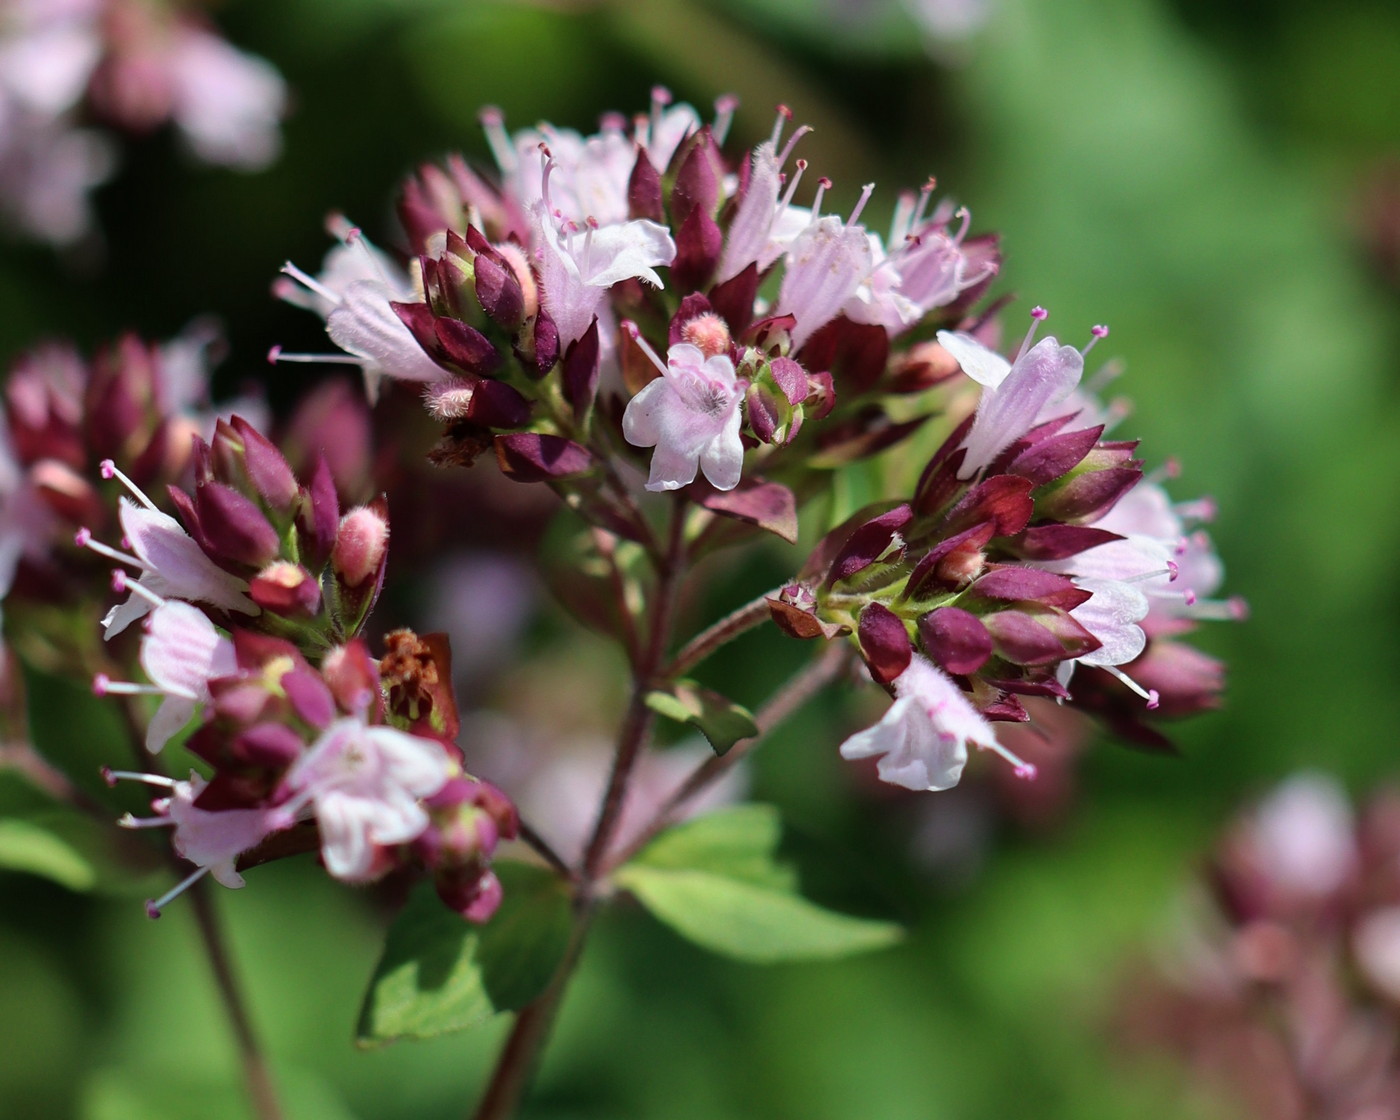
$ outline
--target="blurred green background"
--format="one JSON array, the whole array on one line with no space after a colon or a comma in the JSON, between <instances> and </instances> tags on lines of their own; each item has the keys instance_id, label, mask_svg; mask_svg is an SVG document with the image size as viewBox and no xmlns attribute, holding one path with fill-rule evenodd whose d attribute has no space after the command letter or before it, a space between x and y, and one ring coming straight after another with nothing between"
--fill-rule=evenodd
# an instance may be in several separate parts
<instances>
[{"instance_id":1,"label":"blurred green background","mask_svg":"<svg viewBox=\"0 0 1400 1120\"><path fill-rule=\"evenodd\" d=\"M590 948L526 1115L536 1118L593 1117L972 1120L1229 1117L1230 1103L1159 1058L1115 1045L1115 1006L1232 807L1298 766L1328 767L1358 791L1395 774L1400 618L1400 312L1394 227L1400 133L1400 7L1363 0L1321 8L1301 0L998 0L979 34L931 53L900 6L851 0L672 0L573 6L426 0L240 0L216 13L230 40L275 62L295 92L282 161L257 177L194 167L163 134L130 146L123 171L97 195L106 259L71 260L12 240L0 244L0 353L8 357L48 335L72 337L88 348L128 327L163 338L207 310L224 318L233 351L221 379L267 378L278 401L291 401L314 375L261 364L266 348L323 349L316 321L272 300L268 283L286 257L311 266L324 253L323 215L341 208L381 240L391 240L390 201L398 179L417 162L456 149L485 160L476 110L495 103L515 128L543 118L589 131L602 110L641 111L656 81L705 111L720 92L743 97L732 140L749 145L766 134L779 101L816 128L802 154L836 182L829 208L846 209L870 179L881 187L865 218L878 229L898 190L930 175L1005 240L1004 290L1047 306L1069 339L1105 320L1128 372L1115 387L1137 405L1121 434L1141 438L1148 463L1181 459L1177 495L1214 494L1229 591L1247 597L1254 613L1246 625L1206 627L1198 642L1230 663L1228 707L1180 727L1181 759L1150 757L1100 742L1084 757L1075 810L1051 829L994 827L932 794L916 808L859 797L835 754L834 705L805 713L758 755L754 794L778 802L824 864L853 863L872 895L897 899L914 931L899 950L830 966L747 967L709 958L628 909L610 915ZM40 878L0 873L0 1117L111 1120L246 1116L226 1027L193 936L192 913L177 904L155 925L131 897L71 893ZM255 871L246 890L217 898L294 1118L426 1119L466 1114L501 1029L361 1054L349 1043L359 998L376 956L386 915L374 902L296 861ZM35 738L62 761L87 769L106 756L110 726L77 689L51 684L35 695ZM721 673L741 699L755 700L802 652L771 634L738 644ZM907 854L914 832L940 813L967 848L925 872ZM772 570L734 573L732 601L770 584ZM554 666L595 648L567 637ZM2 775L4 799L26 796Z\"/></svg>"}]
</instances>

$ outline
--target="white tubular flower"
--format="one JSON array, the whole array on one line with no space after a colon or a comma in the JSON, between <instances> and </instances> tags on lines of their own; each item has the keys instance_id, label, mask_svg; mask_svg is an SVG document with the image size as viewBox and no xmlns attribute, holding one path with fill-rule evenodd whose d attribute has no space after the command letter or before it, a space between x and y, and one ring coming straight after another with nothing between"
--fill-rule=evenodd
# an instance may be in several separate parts
<instances>
[{"instance_id":1,"label":"white tubular flower","mask_svg":"<svg viewBox=\"0 0 1400 1120\"><path fill-rule=\"evenodd\" d=\"M960 477L969 478L996 458L1001 451L1037 424L1043 409L1067 398L1078 385L1083 373L1083 354L1073 347L1061 345L1052 335L1029 347L1035 328L1034 324L1014 364L988 349L970 335L958 332L938 331L937 340L957 360L967 376L984 387L972 427L965 442L966 454ZM1037 307L1031 314L1036 323L1046 318L1046 313Z\"/></svg>"},{"instance_id":2,"label":"white tubular flower","mask_svg":"<svg viewBox=\"0 0 1400 1120\"><path fill-rule=\"evenodd\" d=\"M1002 755L1015 765L1018 776L1033 777L1036 770L1001 746L990 723L973 706L954 681L922 656L915 655L903 673L894 682L896 700L878 723L845 739L840 748L842 758L855 759L879 756L878 773L881 780L913 790L939 791L951 788L958 783L967 760L969 743Z\"/></svg>"}]
</instances>

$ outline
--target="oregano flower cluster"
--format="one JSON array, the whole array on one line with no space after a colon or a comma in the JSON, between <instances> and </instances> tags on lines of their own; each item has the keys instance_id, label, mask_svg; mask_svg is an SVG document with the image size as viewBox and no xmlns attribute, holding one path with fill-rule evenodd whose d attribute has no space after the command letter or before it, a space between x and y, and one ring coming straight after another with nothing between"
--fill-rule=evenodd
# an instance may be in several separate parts
<instances>
[{"instance_id":1,"label":"oregano flower cluster","mask_svg":"<svg viewBox=\"0 0 1400 1120\"><path fill-rule=\"evenodd\" d=\"M526 934L453 972L457 1005L521 1012L487 1094L493 1117L511 1114L597 909L623 890L685 938L747 961L818 958L882 946L899 935L892 924L831 913L800 897L795 874L778 858L779 816L770 806L731 806L688 820L778 722L830 684L853 677L891 697L881 719L809 747L873 761L879 779L913 791L957 785L974 748L996 754L1028 781L1036 771L997 732L1057 703L1096 714L1120 736L1162 747L1158 721L1218 704L1223 667L1182 640L1200 619L1243 617L1240 601L1217 598L1223 570L1203 527L1215 513L1210 501L1173 502L1165 488L1175 465L1148 472L1136 442L1118 433L1125 411L1098 396L1112 367L1090 368L1108 328L1090 324L1051 336L1038 306L1019 342L1005 344L1010 296L987 302L1003 264L996 236L973 233L971 213L924 186L896 197L885 236L862 221L884 199L867 183L848 212L828 210L832 181L807 172L802 127L782 108L768 137L747 152L726 149L735 103L722 98L709 119L658 88L647 113L605 117L591 136L545 124L512 133L496 109L482 117L496 169L475 169L459 155L417 169L398 195L399 229L375 243L341 214L326 223L336 242L316 271L287 262L273 284L277 297L322 319L332 351L268 354L272 362L352 367L365 399L312 408L282 427L255 396L219 410L208 402L207 335L156 348L128 337L90 363L62 346L35 350L11 374L0 457L0 592L32 622L24 641L123 710L140 764L105 774L155 788L148 810L120 817L123 828L167 830L182 876L149 913L206 877L232 888L267 860L314 851L328 875L347 883L423 880L438 894L446 930L409 904L412 944L475 953L457 918ZM617 645L629 675L608 778L597 806L560 808L560 819L593 821L580 846L563 857L490 779L491 746L462 735L448 635L387 627L374 615L391 568L390 496L376 487L368 452L348 464L343 445L382 395L416 392L441 434L419 452L440 469L489 471L558 496L546 581L565 609ZM766 624L821 653L754 712L692 676L741 633ZM776 587L690 634L683 607L717 588L702 560L784 541L791 574ZM661 718L698 730L715 751L663 794L642 794ZM409 1035L400 1006L380 1007L382 972L367 995L360 1031L369 1042ZM162 765L179 748L192 760L187 776Z\"/></svg>"}]
</instances>

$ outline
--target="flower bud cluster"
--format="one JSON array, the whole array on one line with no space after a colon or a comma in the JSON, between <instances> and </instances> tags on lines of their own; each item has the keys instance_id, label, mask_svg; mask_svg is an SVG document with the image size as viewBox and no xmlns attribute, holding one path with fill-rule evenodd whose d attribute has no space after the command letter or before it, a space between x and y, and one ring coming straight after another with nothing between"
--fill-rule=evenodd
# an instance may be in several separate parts
<instances>
[{"instance_id":1,"label":"flower bud cluster","mask_svg":"<svg viewBox=\"0 0 1400 1120\"><path fill-rule=\"evenodd\" d=\"M279 122L286 104L286 87L274 67L229 45L198 16L175 5L133 0L37 0L7 3L0 22L0 186L0 213L30 235L61 245L87 234L92 222L87 193L107 178L116 162L116 147L109 132L81 125L92 120L137 135L171 121L197 157L209 163L255 170L271 163L280 148Z\"/></svg>"},{"instance_id":2,"label":"flower bud cluster","mask_svg":"<svg viewBox=\"0 0 1400 1120\"><path fill-rule=\"evenodd\" d=\"M1336 780L1318 772L1294 775L1235 821L1218 847L1207 883L1210 897L1198 897L1189 929L1173 946L1170 977L1140 980L1130 992L1130 1025L1143 1040L1209 1058L1205 1066L1258 1116L1388 1116L1400 1113L1400 1067L1394 1044L1400 1021L1400 806L1394 790L1379 793L1357 812Z\"/></svg>"},{"instance_id":3,"label":"flower bud cluster","mask_svg":"<svg viewBox=\"0 0 1400 1120\"><path fill-rule=\"evenodd\" d=\"M147 724L145 748L157 753L196 716L184 747L209 769L182 782L151 774L122 774L162 787L151 817L125 821L130 827L172 827L174 851L197 866L184 883L149 907L153 913L205 872L232 887L243 884L238 869L261 857L248 854L268 843L292 851L317 845L329 873L348 882L368 882L407 864L427 867L448 903L473 920L484 920L500 901L500 887L488 867L497 839L515 835L510 803L464 775L454 740L458 726L446 637L395 631L378 663L358 635L380 592L388 560L389 529L384 498L343 512L330 467L319 457L308 481L299 480L282 451L253 424L237 415L215 421L210 439L187 435L189 489L168 485L165 491L178 517L166 512L109 458L100 471L126 488L117 510L124 551L103 543L84 526L76 542L117 567L111 588L127 597L102 620L108 640L140 621L139 662L146 682L115 680L104 671L92 681L98 695L158 697L159 705ZM460 792L467 781L471 793L425 805L449 784Z\"/></svg>"},{"instance_id":4,"label":"flower bud cluster","mask_svg":"<svg viewBox=\"0 0 1400 1120\"><path fill-rule=\"evenodd\" d=\"M341 240L314 277L289 264L277 289L284 298L321 314L342 355L273 354L274 359L347 361L361 366L372 391L383 377L426 384L426 407L447 427L437 461L464 465L490 447L509 478L564 485L591 473L615 447L649 463L647 490L680 490L703 474L711 490L734 491L744 479L787 477L815 456L826 468L874 454L917 426L891 420L882 395L921 388L930 382L922 361L890 359L891 343L917 325L953 325L993 278L1000 262L992 238L969 239L967 212L931 206L932 186L901 200L887 244L858 221L870 188L847 219L822 213L825 179L807 207L793 202L806 162L791 158L805 127L783 138L790 114L782 110L770 139L739 159L721 150L734 103L722 100L711 123L658 89L651 112L630 124L611 116L592 137L547 125L510 135L495 111L483 115L501 179L490 183L459 158L424 168L404 187L399 213L416 256L403 268L339 218L330 227ZM822 430L799 442L804 422L825 420ZM739 499L722 512L737 517L752 515ZM779 292L772 303L760 298L760 286Z\"/></svg>"},{"instance_id":5,"label":"flower bud cluster","mask_svg":"<svg viewBox=\"0 0 1400 1120\"><path fill-rule=\"evenodd\" d=\"M880 732L847 740L847 755L882 755L881 774L912 788L945 788L958 780L969 742L1009 755L1022 775L1035 772L999 744L993 722L1029 720L1028 701L1066 701L1097 712L1120 733L1159 747L1166 742L1142 714L1182 715L1216 703L1222 668L1176 639L1200 617L1240 617L1241 604L1212 602L1221 566L1196 523L1210 518L1209 502L1175 507L1136 456L1136 442L1110 438L1114 414L1080 386L1086 354L1108 331L1096 326L1083 350L1035 335L1043 310L1010 360L983 344L999 332L992 312L968 318L1001 266L995 237L969 237L968 211L933 201L934 183L900 198L887 240L859 221L875 188L866 185L848 216L822 212L829 181L822 178L805 206L796 201L807 163L794 155L805 131L782 108L770 138L737 160L722 151L734 103L722 100L711 123L657 89L650 112L630 122L610 115L590 137L548 125L511 134L495 110L483 118L500 177L492 183L457 158L422 170L404 188L399 212L415 255L403 269L341 220L331 224L341 241L316 278L288 265L280 294L325 316L328 333L374 387L382 377L425 383L427 407L447 428L436 461L465 465L490 447L508 478L548 482L597 527L641 543L654 538L620 457L645 470L645 491L674 491L704 508L695 536L734 541L708 530L725 517L796 540L798 507L836 469L895 446L929 420L895 398L932 391L946 405L973 382L980 400L927 464L910 498L869 507L829 534L792 585L772 600L773 619L797 637L852 635L874 678L897 698Z\"/></svg>"},{"instance_id":6,"label":"flower bud cluster","mask_svg":"<svg viewBox=\"0 0 1400 1120\"><path fill-rule=\"evenodd\" d=\"M851 757L885 753L881 775L912 788L946 788L959 778L969 742L1007 754L1025 777L1035 772L999 745L991 722L1028 720L1027 698L1050 698L1102 713L1118 731L1156 745L1165 741L1141 719L1145 714L1184 715L1216 704L1223 673L1216 662L1172 639L1200 617L1238 617L1241 606L1208 601L1221 576L1208 539L1188 525L1210 513L1207 503L1174 508L1157 482L1145 479L1134 441L1106 440L1101 406L1079 387L1085 353L1048 338L1032 346L1034 326L1015 362L1007 362L968 336L940 332L939 341L983 389L976 411L954 430L928 462L910 500L866 509L832 532L818 547L799 580L769 601L773 619L796 638L853 634L874 680L915 703L873 738L865 731L842 748ZM911 753L923 761L913 769L898 760ZM976 724L966 718L963 703L980 717Z\"/></svg>"},{"instance_id":7,"label":"flower bud cluster","mask_svg":"<svg viewBox=\"0 0 1400 1120\"><path fill-rule=\"evenodd\" d=\"M95 485L99 462L110 460L139 486L158 491L190 473L194 435L212 432L215 421L209 404L207 354L215 338L207 328L198 325L171 342L156 346L126 335L88 361L67 345L45 344L18 359L8 374L0 418L0 594L9 613L23 615L23 625L10 628L15 635L31 638L65 661L77 660L72 629L46 608L73 606L103 584L110 564L64 546L84 526L103 537L115 529L107 504ZM244 397L238 406L254 414L263 410L260 400Z\"/></svg>"}]
</instances>

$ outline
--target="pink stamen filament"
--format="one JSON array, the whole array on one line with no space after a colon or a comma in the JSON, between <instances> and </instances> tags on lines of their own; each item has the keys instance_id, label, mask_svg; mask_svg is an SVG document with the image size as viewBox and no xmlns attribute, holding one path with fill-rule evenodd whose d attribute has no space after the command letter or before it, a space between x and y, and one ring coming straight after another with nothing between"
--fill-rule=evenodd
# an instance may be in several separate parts
<instances>
[{"instance_id":1,"label":"pink stamen filament","mask_svg":"<svg viewBox=\"0 0 1400 1120\"><path fill-rule=\"evenodd\" d=\"M318 280L302 270L289 260L282 267L280 271L298 282L311 291L321 296L333 305L338 306L342 301L340 296L328 288Z\"/></svg>"},{"instance_id":2,"label":"pink stamen filament","mask_svg":"<svg viewBox=\"0 0 1400 1120\"><path fill-rule=\"evenodd\" d=\"M209 867L199 867L173 888L156 900L147 900L146 905L147 916L154 920L160 917L162 911L167 905L186 891L209 872Z\"/></svg>"},{"instance_id":3,"label":"pink stamen filament","mask_svg":"<svg viewBox=\"0 0 1400 1120\"><path fill-rule=\"evenodd\" d=\"M518 167L518 158L509 136L504 127L504 116L497 107L487 107L480 112L479 119L489 146L500 170L506 175L514 174Z\"/></svg>"},{"instance_id":4,"label":"pink stamen filament","mask_svg":"<svg viewBox=\"0 0 1400 1120\"><path fill-rule=\"evenodd\" d=\"M110 479L115 477L138 501L152 511L157 511L157 507L133 481L123 472L119 469L111 459L104 459L100 465L100 472L103 478Z\"/></svg>"},{"instance_id":5,"label":"pink stamen filament","mask_svg":"<svg viewBox=\"0 0 1400 1120\"><path fill-rule=\"evenodd\" d=\"M111 587L114 592L119 593L130 592L144 599L154 607L160 607L166 604L167 600L138 582L133 582L126 571L116 568L112 573Z\"/></svg>"},{"instance_id":6,"label":"pink stamen filament","mask_svg":"<svg viewBox=\"0 0 1400 1120\"><path fill-rule=\"evenodd\" d=\"M739 103L738 98L733 95L723 95L715 101L716 116L711 129L713 137L718 145L723 145L726 139Z\"/></svg>"},{"instance_id":7,"label":"pink stamen filament","mask_svg":"<svg viewBox=\"0 0 1400 1120\"><path fill-rule=\"evenodd\" d=\"M270 363L298 363L364 365L364 360L345 354L329 354L291 353L283 351L280 346L275 346L268 352L268 359Z\"/></svg>"},{"instance_id":8,"label":"pink stamen filament","mask_svg":"<svg viewBox=\"0 0 1400 1120\"><path fill-rule=\"evenodd\" d=\"M1146 690L1127 674L1115 666L1100 666L1132 691L1147 702L1146 706L1150 710L1156 710L1160 704L1160 695L1156 689Z\"/></svg>"},{"instance_id":9,"label":"pink stamen filament","mask_svg":"<svg viewBox=\"0 0 1400 1120\"><path fill-rule=\"evenodd\" d=\"M636 344L663 375L667 373L668 368L655 351L642 335L635 323L629 320L622 323L622 329Z\"/></svg>"},{"instance_id":10,"label":"pink stamen filament","mask_svg":"<svg viewBox=\"0 0 1400 1120\"><path fill-rule=\"evenodd\" d=\"M136 557L119 551L92 538L89 530L81 529L75 536L75 543L106 558L138 568L143 571L147 570L145 564Z\"/></svg>"},{"instance_id":11,"label":"pink stamen filament","mask_svg":"<svg viewBox=\"0 0 1400 1120\"><path fill-rule=\"evenodd\" d=\"M832 187L832 181L828 178L824 176L818 180L818 189L814 197L811 209L811 220L814 224L820 217L821 207L825 192Z\"/></svg>"},{"instance_id":12,"label":"pink stamen filament","mask_svg":"<svg viewBox=\"0 0 1400 1120\"><path fill-rule=\"evenodd\" d=\"M864 185L860 196L847 221L847 227L854 226L858 220L874 190L875 185L873 182Z\"/></svg>"},{"instance_id":13,"label":"pink stamen filament","mask_svg":"<svg viewBox=\"0 0 1400 1120\"><path fill-rule=\"evenodd\" d=\"M989 750L999 755L1013 766L1017 777L1032 779L1036 777L1038 772L1036 767L1022 759L1009 749L994 741L990 743L977 743L978 749Z\"/></svg>"},{"instance_id":14,"label":"pink stamen filament","mask_svg":"<svg viewBox=\"0 0 1400 1120\"><path fill-rule=\"evenodd\" d=\"M1030 348L1041 323L1048 317L1048 312L1038 306L1032 309L1031 314L1032 323L1013 359L1013 365Z\"/></svg>"},{"instance_id":15,"label":"pink stamen filament","mask_svg":"<svg viewBox=\"0 0 1400 1120\"><path fill-rule=\"evenodd\" d=\"M132 780L141 782L148 785L173 789L176 784L175 780L166 776L162 775L122 770L115 770L105 767L102 770L102 776L109 786L114 785L117 780Z\"/></svg>"},{"instance_id":16,"label":"pink stamen filament","mask_svg":"<svg viewBox=\"0 0 1400 1120\"><path fill-rule=\"evenodd\" d=\"M1091 338L1081 350L1081 355L1086 357L1098 342L1109 335L1109 327L1101 325L1095 325L1091 330Z\"/></svg>"}]
</instances>

